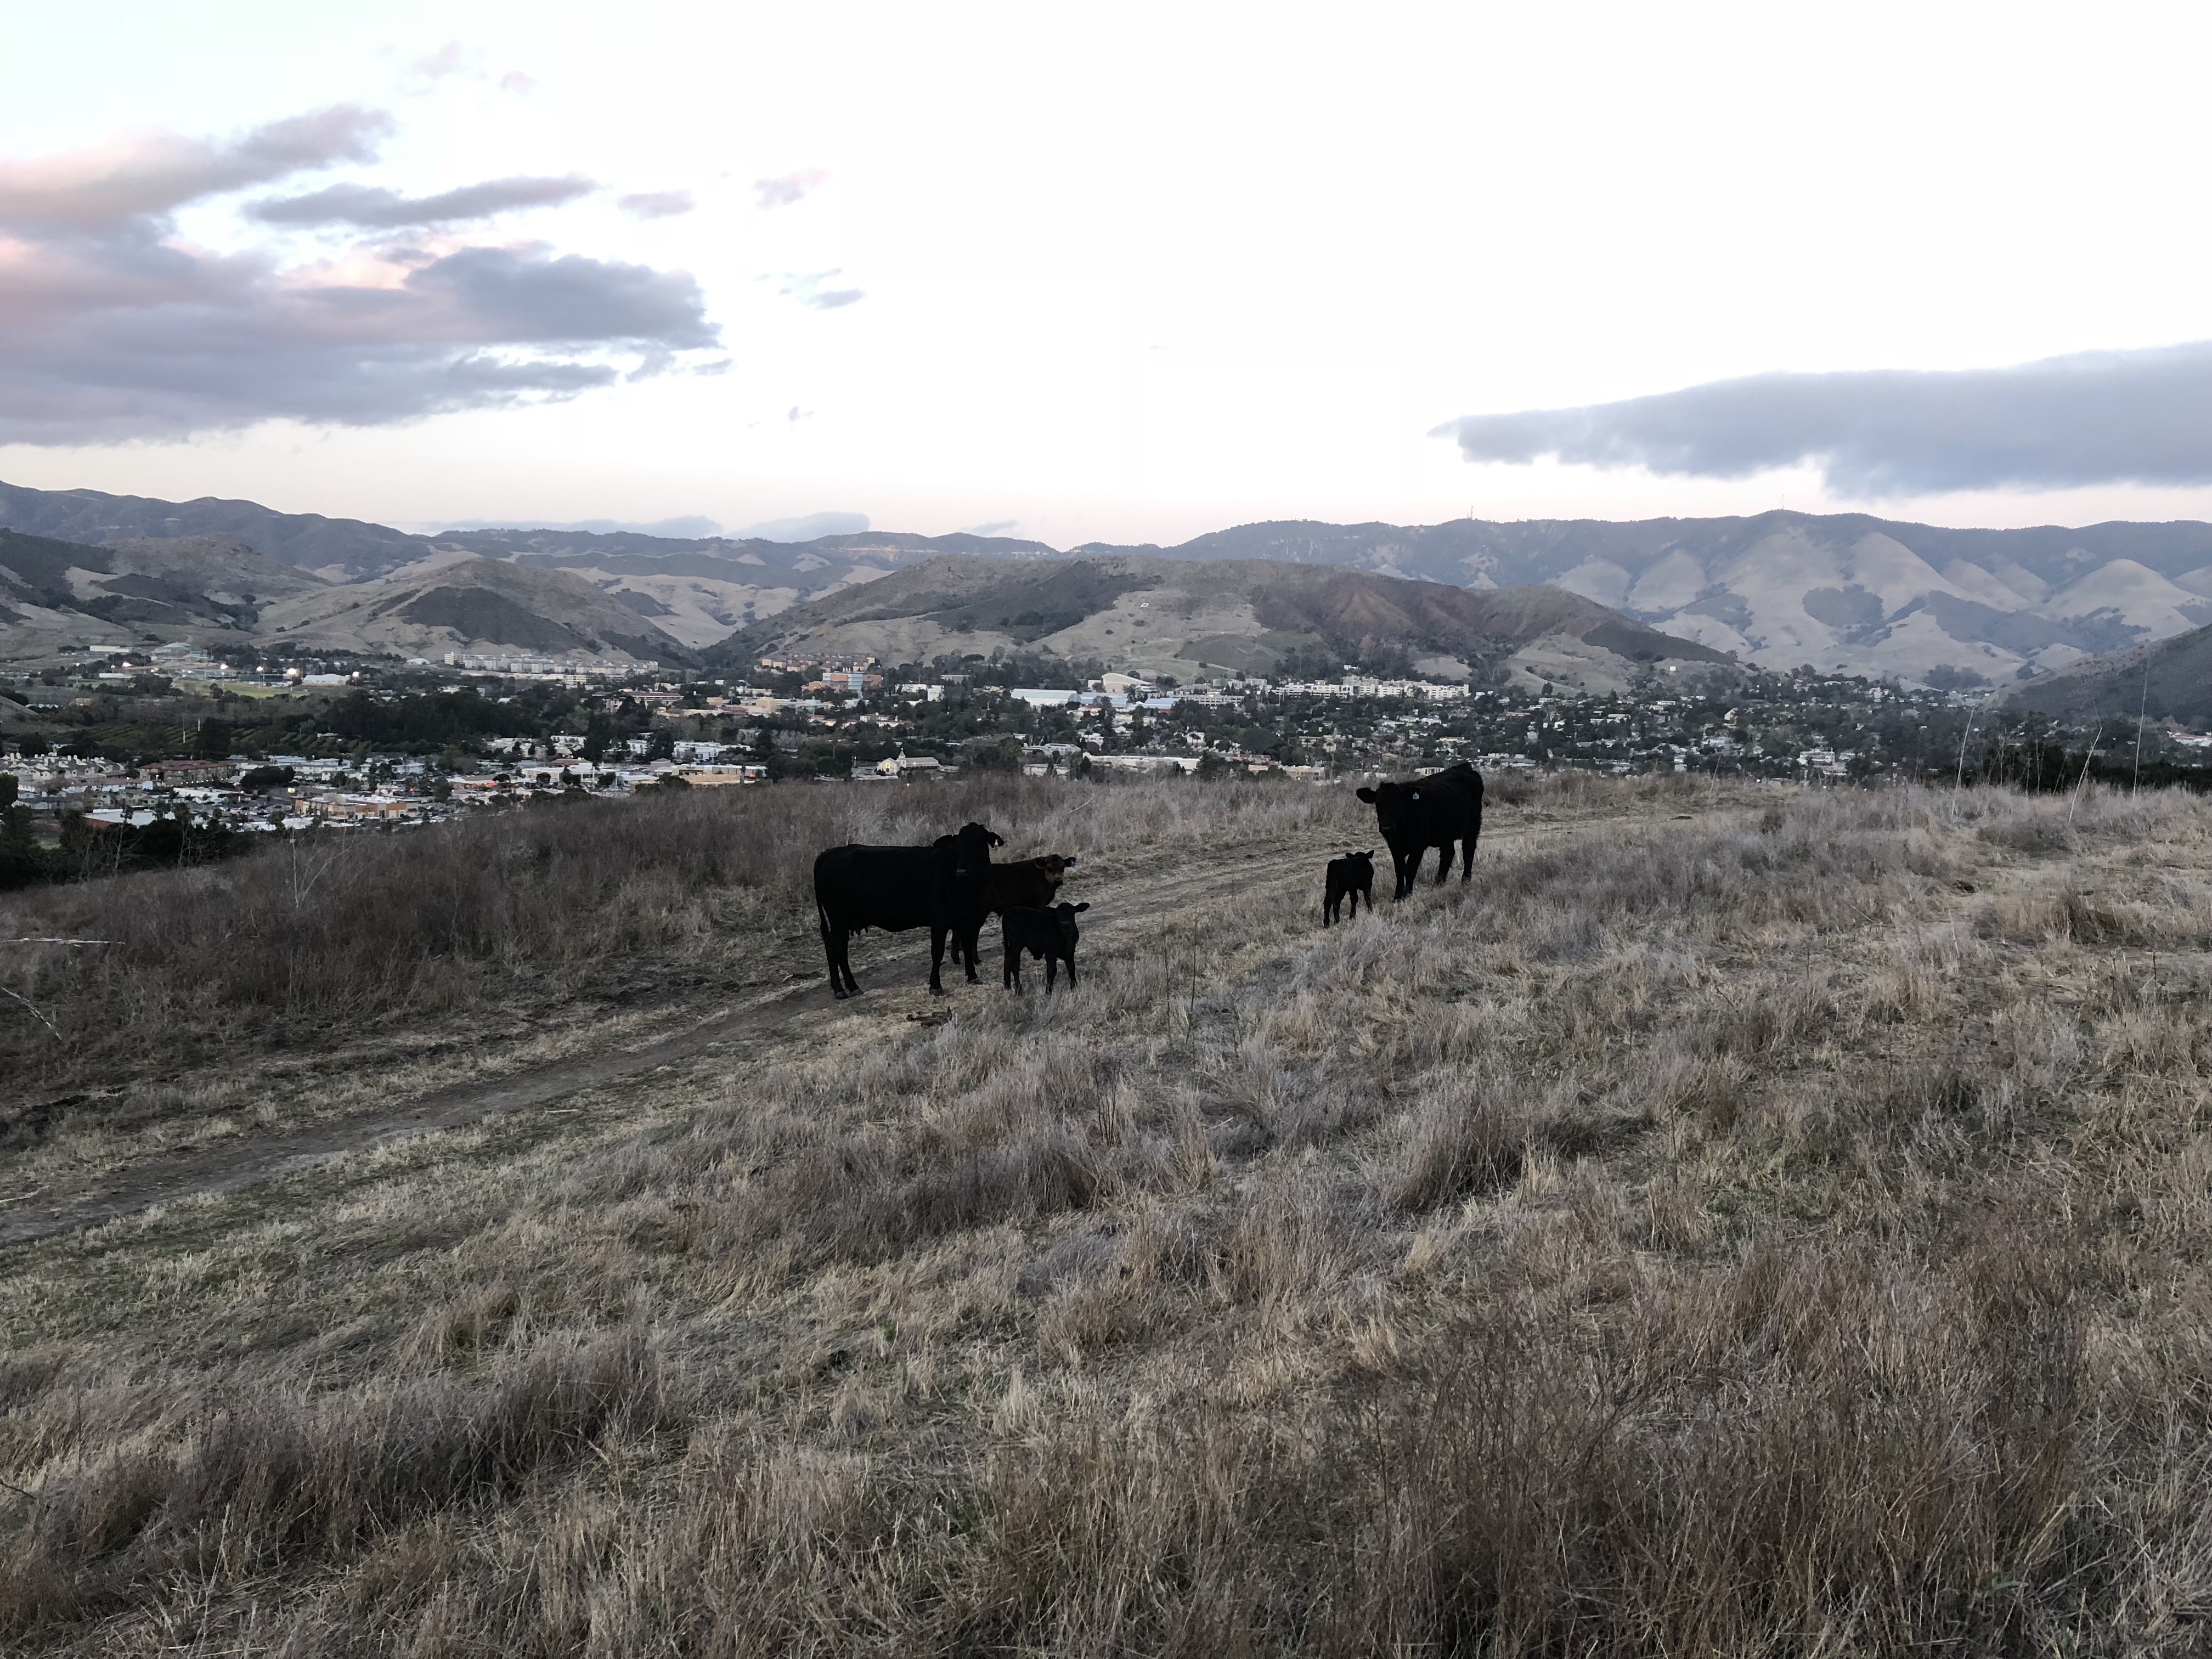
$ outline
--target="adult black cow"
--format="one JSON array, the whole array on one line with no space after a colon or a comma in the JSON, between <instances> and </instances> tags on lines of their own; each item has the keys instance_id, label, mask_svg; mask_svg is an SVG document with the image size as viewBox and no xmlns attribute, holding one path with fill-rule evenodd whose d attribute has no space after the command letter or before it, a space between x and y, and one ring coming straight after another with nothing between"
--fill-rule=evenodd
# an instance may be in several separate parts
<instances>
[{"instance_id":1,"label":"adult black cow","mask_svg":"<svg viewBox=\"0 0 2212 1659\"><path fill-rule=\"evenodd\" d=\"M1380 832L1389 850L1396 878L1393 899L1401 899L1413 890L1423 858L1431 847L1441 850L1437 884L1442 885L1449 873L1455 844L1462 850L1463 882L1468 878L1481 823L1484 787L1480 774L1463 761L1440 772L1405 782L1390 781L1357 790L1358 799L1375 805Z\"/></svg>"},{"instance_id":2,"label":"adult black cow","mask_svg":"<svg viewBox=\"0 0 2212 1659\"><path fill-rule=\"evenodd\" d=\"M890 848L850 845L830 848L817 857L814 875L818 920L833 994L841 1000L860 991L847 957L850 934L870 928L896 931L927 927L931 932L930 989L941 994L940 973L947 939L972 935L985 921L991 848L1004 842L985 825L973 822L932 846ZM967 976L974 983L979 977L971 960Z\"/></svg>"}]
</instances>

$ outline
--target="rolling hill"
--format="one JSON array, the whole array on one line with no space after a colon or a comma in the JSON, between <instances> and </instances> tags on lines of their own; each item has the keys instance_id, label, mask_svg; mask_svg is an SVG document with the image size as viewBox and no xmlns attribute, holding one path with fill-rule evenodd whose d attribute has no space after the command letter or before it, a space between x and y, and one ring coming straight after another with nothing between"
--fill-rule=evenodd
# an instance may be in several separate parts
<instances>
[{"instance_id":1,"label":"rolling hill","mask_svg":"<svg viewBox=\"0 0 2212 1659\"><path fill-rule=\"evenodd\" d=\"M1655 665L1726 666L1723 653L1655 630L1558 587L1482 591L1324 567L1285 566L1251 560L1204 562L1115 556L1027 563L949 555L858 587L799 605L740 631L705 654L710 662L737 665L772 652L870 653L892 663L1014 650L1105 661L1139 672L1191 678L1209 669L1263 673L1294 659L1327 665L1400 656L1425 671L1459 676L1483 665L1600 687L1622 684Z\"/></svg>"},{"instance_id":2,"label":"rolling hill","mask_svg":"<svg viewBox=\"0 0 2212 1659\"><path fill-rule=\"evenodd\" d=\"M533 568L454 552L369 582L325 588L271 608L263 620L266 640L300 647L435 657L452 651L590 659L611 657L689 664L694 656L683 643L593 585L563 571Z\"/></svg>"},{"instance_id":3,"label":"rolling hill","mask_svg":"<svg viewBox=\"0 0 2212 1659\"><path fill-rule=\"evenodd\" d=\"M576 576L455 552L437 555L374 580L338 585L270 560L245 544L220 537L134 538L98 547L0 530L0 660L37 661L65 647L116 647L187 640L220 653L228 641L336 651L434 656L451 651L690 662L689 648L631 608Z\"/></svg>"},{"instance_id":4,"label":"rolling hill","mask_svg":"<svg viewBox=\"0 0 2212 1659\"><path fill-rule=\"evenodd\" d=\"M243 544L213 535L167 540L134 538L101 548L0 529L0 656L23 660L51 654L60 645L94 647L188 637L211 644L222 636L256 637L265 607L329 589L330 583L271 561Z\"/></svg>"},{"instance_id":5,"label":"rolling hill","mask_svg":"<svg viewBox=\"0 0 2212 1659\"><path fill-rule=\"evenodd\" d=\"M867 533L834 536L797 544L714 537L688 540L632 533L495 530L441 534L437 544L541 568L562 570L593 584L685 644L696 647L712 644L747 624L801 601L864 583L940 553L956 553L1022 559L1058 557L1045 544L1002 538Z\"/></svg>"},{"instance_id":6,"label":"rolling hill","mask_svg":"<svg viewBox=\"0 0 2212 1659\"><path fill-rule=\"evenodd\" d=\"M2080 724L2101 719L2134 720L2142 713L2154 720L2170 720L2199 732L2212 730L2212 626L2081 663L2018 688L2006 697L2006 705Z\"/></svg>"},{"instance_id":7,"label":"rolling hill","mask_svg":"<svg viewBox=\"0 0 2212 1659\"><path fill-rule=\"evenodd\" d=\"M1468 519L1425 527L1285 522L1239 526L1168 549L1098 546L1076 550L1197 560L1255 557L1291 563L1339 565L1463 586L1558 585L1650 624L1770 667L1815 666L1920 680L1945 667L1990 680L2010 678L2212 623L2212 526L2194 522L1994 530L1942 528L1851 514L1821 515L1776 512L1744 519L1489 522Z\"/></svg>"}]
</instances>

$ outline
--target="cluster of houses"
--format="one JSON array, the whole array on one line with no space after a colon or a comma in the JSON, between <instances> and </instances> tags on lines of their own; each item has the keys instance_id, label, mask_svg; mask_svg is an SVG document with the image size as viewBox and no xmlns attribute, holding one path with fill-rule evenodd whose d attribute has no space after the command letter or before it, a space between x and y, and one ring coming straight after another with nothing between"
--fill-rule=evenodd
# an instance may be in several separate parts
<instances>
[{"instance_id":1,"label":"cluster of houses","mask_svg":"<svg viewBox=\"0 0 2212 1659\"><path fill-rule=\"evenodd\" d=\"M80 812L90 824L140 825L184 809L196 823L243 831L278 831L438 822L540 795L570 792L619 797L679 780L687 787L713 787L765 781L766 766L708 757L600 766L572 763L570 756L519 763L496 775L447 775L410 756L373 755L362 762L297 756L155 762L133 769L96 759L52 757L0 758L0 769L16 776L18 802L39 819Z\"/></svg>"}]
</instances>

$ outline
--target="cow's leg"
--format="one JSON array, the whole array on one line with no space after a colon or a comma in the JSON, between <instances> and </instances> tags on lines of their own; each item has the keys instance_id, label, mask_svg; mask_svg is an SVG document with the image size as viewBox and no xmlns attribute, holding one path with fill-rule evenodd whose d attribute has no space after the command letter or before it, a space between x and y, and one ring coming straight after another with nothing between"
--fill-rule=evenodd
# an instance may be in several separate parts
<instances>
[{"instance_id":1,"label":"cow's leg","mask_svg":"<svg viewBox=\"0 0 2212 1659\"><path fill-rule=\"evenodd\" d=\"M1066 977L1071 992L1075 988L1077 981L1076 968L1072 953L1066 957Z\"/></svg>"},{"instance_id":2,"label":"cow's leg","mask_svg":"<svg viewBox=\"0 0 2212 1659\"><path fill-rule=\"evenodd\" d=\"M1454 843L1448 840L1440 844L1438 848L1439 857L1437 877L1434 884L1441 886L1448 881L1450 873L1454 854Z\"/></svg>"},{"instance_id":3,"label":"cow's leg","mask_svg":"<svg viewBox=\"0 0 2212 1659\"><path fill-rule=\"evenodd\" d=\"M1059 958L1056 953L1048 951L1045 956L1047 975L1045 994L1048 998L1054 990Z\"/></svg>"},{"instance_id":4,"label":"cow's leg","mask_svg":"<svg viewBox=\"0 0 2212 1659\"><path fill-rule=\"evenodd\" d=\"M1356 886L1348 890L1350 920L1357 921L1359 910L1361 893L1359 889Z\"/></svg>"},{"instance_id":5,"label":"cow's leg","mask_svg":"<svg viewBox=\"0 0 2212 1659\"><path fill-rule=\"evenodd\" d=\"M1020 960L1022 953L1019 945L1009 943L1006 948L1002 969L1002 988L1012 988L1020 994L1023 991L1020 978Z\"/></svg>"},{"instance_id":6,"label":"cow's leg","mask_svg":"<svg viewBox=\"0 0 2212 1659\"><path fill-rule=\"evenodd\" d=\"M843 981L849 976L849 969L844 968L842 960L848 939L842 928L834 929L826 920L822 922L820 931L826 954L830 986L835 997L842 1000L848 994Z\"/></svg>"},{"instance_id":7,"label":"cow's leg","mask_svg":"<svg viewBox=\"0 0 2212 1659\"><path fill-rule=\"evenodd\" d=\"M1338 894L1332 888L1324 898L1323 924L1325 927L1333 925L1337 915L1340 901Z\"/></svg>"},{"instance_id":8,"label":"cow's leg","mask_svg":"<svg viewBox=\"0 0 2212 1659\"><path fill-rule=\"evenodd\" d=\"M1471 834L1461 842L1462 856L1462 881L1464 885L1471 878L1472 862L1476 843L1475 835Z\"/></svg>"},{"instance_id":9,"label":"cow's leg","mask_svg":"<svg viewBox=\"0 0 2212 1659\"><path fill-rule=\"evenodd\" d=\"M940 972L948 939L948 930L943 927L933 925L931 928L931 968L929 988L933 994L943 994Z\"/></svg>"},{"instance_id":10,"label":"cow's leg","mask_svg":"<svg viewBox=\"0 0 2212 1659\"><path fill-rule=\"evenodd\" d=\"M977 964L980 945L981 924L976 928L963 933L961 942L964 955L966 981L972 984L980 982Z\"/></svg>"}]
</instances>

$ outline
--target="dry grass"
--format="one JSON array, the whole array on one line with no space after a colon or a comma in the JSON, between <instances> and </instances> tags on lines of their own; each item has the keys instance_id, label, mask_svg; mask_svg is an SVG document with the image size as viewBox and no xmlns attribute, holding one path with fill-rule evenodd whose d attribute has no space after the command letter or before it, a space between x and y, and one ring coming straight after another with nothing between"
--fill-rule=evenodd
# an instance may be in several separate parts
<instances>
[{"instance_id":1,"label":"dry grass","mask_svg":"<svg viewBox=\"0 0 2212 1659\"><path fill-rule=\"evenodd\" d=\"M56 1028L51 1031L12 1002L0 1022L0 1064L30 1092L109 1081L152 1052L168 1073L181 1060L313 1043L512 1000L538 1008L581 996L620 996L684 978L742 981L763 945L811 933L811 884L813 854L831 844L923 842L973 817L992 823L1018 851L1046 848L1096 856L1127 846L1176 849L1210 837L1277 835L1344 815L1336 793L1255 781L1220 790L1086 787L985 775L922 788L787 787L695 791L631 802L580 801L393 835L295 842L232 863L11 895L0 908L0 937L88 937L112 942L100 949L9 947L0 980Z\"/></svg>"},{"instance_id":2,"label":"dry grass","mask_svg":"<svg viewBox=\"0 0 2212 1659\"><path fill-rule=\"evenodd\" d=\"M1162 817L1121 840L1224 854L1220 893L1091 957L1077 998L963 994L941 1026L884 1018L804 1033L717 1080L632 1095L620 1120L521 1146L457 1135L391 1155L343 1194L140 1220L15 1252L0 1296L0 1627L25 1651L308 1654L1791 1654L2201 1652L2212 1607L2212 810L2179 796L2051 802L1992 794L1598 792L1579 781L1508 803L1479 877L1323 933L1307 914L1320 872L1247 866L1237 827Z\"/></svg>"}]
</instances>

